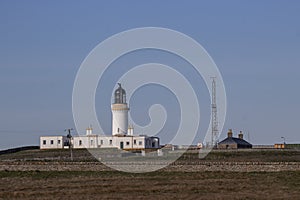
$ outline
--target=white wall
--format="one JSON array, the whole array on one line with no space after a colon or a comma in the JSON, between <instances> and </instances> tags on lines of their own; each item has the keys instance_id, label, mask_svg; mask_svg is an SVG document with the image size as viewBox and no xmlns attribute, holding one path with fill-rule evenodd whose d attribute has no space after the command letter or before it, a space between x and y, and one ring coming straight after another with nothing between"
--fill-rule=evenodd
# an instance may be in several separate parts
<instances>
[{"instance_id":1,"label":"white wall","mask_svg":"<svg viewBox=\"0 0 300 200\"><path fill-rule=\"evenodd\" d=\"M159 139L154 137L140 136L125 136L121 137L115 136L110 136L90 135L85 135L81 136L74 136L72 140L73 148L77 149L84 148L116 148L120 149L123 142L123 150L135 149L156 148L159 148ZM57 149L64 148L64 142L69 140L66 136L45 136L40 138L40 149ZM42 143L46 140L46 144Z\"/></svg>"},{"instance_id":2,"label":"white wall","mask_svg":"<svg viewBox=\"0 0 300 200\"><path fill-rule=\"evenodd\" d=\"M87 135L83 136L74 136L73 139L73 148L98 148L98 135Z\"/></svg>"},{"instance_id":3,"label":"white wall","mask_svg":"<svg viewBox=\"0 0 300 200\"><path fill-rule=\"evenodd\" d=\"M43 136L41 137L40 138L40 149L62 149L64 146L64 142L68 140L67 139L66 136Z\"/></svg>"},{"instance_id":4,"label":"white wall","mask_svg":"<svg viewBox=\"0 0 300 200\"><path fill-rule=\"evenodd\" d=\"M128 109L127 104L112 104L112 135L123 134L127 134L128 128L128 113L129 107Z\"/></svg>"}]
</instances>

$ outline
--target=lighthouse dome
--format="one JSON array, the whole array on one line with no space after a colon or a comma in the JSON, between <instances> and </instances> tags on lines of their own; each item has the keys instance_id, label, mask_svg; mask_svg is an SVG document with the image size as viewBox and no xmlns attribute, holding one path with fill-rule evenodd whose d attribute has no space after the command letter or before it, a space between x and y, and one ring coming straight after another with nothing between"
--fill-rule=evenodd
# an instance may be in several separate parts
<instances>
[{"instance_id":1,"label":"lighthouse dome","mask_svg":"<svg viewBox=\"0 0 300 200\"><path fill-rule=\"evenodd\" d=\"M114 97L114 103L117 104L126 104L126 93L124 89L122 87L120 83L118 83L119 87L115 90Z\"/></svg>"}]
</instances>

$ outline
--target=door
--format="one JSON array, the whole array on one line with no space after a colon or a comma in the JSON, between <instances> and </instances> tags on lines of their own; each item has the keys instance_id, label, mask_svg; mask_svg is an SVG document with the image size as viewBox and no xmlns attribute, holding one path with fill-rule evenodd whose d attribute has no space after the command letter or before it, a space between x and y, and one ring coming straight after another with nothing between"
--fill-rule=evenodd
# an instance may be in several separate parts
<instances>
[{"instance_id":1,"label":"door","mask_svg":"<svg viewBox=\"0 0 300 200\"><path fill-rule=\"evenodd\" d=\"M124 147L124 142L120 142L120 149L123 149Z\"/></svg>"}]
</instances>

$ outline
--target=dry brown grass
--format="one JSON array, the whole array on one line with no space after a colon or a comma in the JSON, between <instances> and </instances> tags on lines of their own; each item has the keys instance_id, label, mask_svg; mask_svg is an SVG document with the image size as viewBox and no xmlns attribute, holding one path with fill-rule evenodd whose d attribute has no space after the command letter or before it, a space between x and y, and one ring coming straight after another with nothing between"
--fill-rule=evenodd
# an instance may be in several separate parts
<instances>
[{"instance_id":1,"label":"dry brown grass","mask_svg":"<svg viewBox=\"0 0 300 200\"><path fill-rule=\"evenodd\" d=\"M300 171L262 172L242 172L218 171L210 172L198 171L192 172L174 171L171 170L140 174L132 174L113 171L25 171L0 171L0 199L299 199L300 195ZM238 151L236 152L214 152L204 159L204 161L271 161L299 162L299 151ZM33 160L37 158L45 159L50 164L52 160L56 160L68 161L68 151L43 151L35 150L20 152L9 155L1 155L0 160L4 163L8 160L21 160L26 163L26 160ZM85 150L75 152L75 162L85 160L93 160ZM197 154L190 152L180 158L180 162L188 162L197 160Z\"/></svg>"},{"instance_id":2,"label":"dry brown grass","mask_svg":"<svg viewBox=\"0 0 300 200\"><path fill-rule=\"evenodd\" d=\"M273 199L277 198L288 199L297 199L300 195L300 172L261 172L249 173L227 172L157 172L141 174L131 174L111 171L113 172L4 172L0 172L0 198L7 199L109 199L206 199Z\"/></svg>"}]
</instances>

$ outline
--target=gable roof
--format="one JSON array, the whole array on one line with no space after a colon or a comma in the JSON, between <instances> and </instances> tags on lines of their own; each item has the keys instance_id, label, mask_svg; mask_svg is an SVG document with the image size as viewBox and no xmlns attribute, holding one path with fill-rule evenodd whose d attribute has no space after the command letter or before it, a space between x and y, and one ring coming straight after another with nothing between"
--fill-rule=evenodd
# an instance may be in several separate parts
<instances>
[{"instance_id":1,"label":"gable roof","mask_svg":"<svg viewBox=\"0 0 300 200\"><path fill-rule=\"evenodd\" d=\"M252 146L251 144L243 139L232 137L227 137L227 138L223 140L220 142L218 143L221 144L236 144L240 145L247 146L251 145Z\"/></svg>"}]
</instances>

